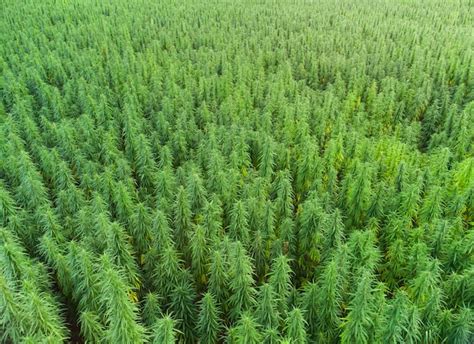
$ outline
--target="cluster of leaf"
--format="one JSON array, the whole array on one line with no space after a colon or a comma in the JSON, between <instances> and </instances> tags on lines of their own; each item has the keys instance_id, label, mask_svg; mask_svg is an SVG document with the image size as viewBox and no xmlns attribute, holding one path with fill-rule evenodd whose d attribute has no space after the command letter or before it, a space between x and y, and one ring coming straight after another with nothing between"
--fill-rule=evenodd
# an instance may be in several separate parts
<instances>
[{"instance_id":1,"label":"cluster of leaf","mask_svg":"<svg viewBox=\"0 0 474 344\"><path fill-rule=\"evenodd\" d=\"M142 0L21 1L5 0L0 21L0 343L235 343L466 343L474 341L474 98L472 13L469 2L431 0L421 3L382 0L297 2L158 1Z\"/></svg>"}]
</instances>

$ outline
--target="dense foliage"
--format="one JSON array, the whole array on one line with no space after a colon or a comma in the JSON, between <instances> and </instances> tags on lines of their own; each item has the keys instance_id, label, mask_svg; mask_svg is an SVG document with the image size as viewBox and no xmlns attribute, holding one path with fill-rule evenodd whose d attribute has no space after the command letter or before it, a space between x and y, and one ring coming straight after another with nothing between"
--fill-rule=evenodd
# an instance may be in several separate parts
<instances>
[{"instance_id":1,"label":"dense foliage","mask_svg":"<svg viewBox=\"0 0 474 344\"><path fill-rule=\"evenodd\" d=\"M474 343L474 146L473 6L470 1L438 0L287 1L107 0L3 0L0 7L0 343L247 343Z\"/></svg>"}]
</instances>

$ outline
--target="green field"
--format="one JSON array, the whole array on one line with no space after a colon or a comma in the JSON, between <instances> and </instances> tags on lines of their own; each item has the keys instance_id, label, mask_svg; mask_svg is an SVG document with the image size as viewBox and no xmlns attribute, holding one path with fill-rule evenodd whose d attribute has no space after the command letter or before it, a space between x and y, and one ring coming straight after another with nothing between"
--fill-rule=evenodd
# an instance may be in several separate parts
<instances>
[{"instance_id":1,"label":"green field","mask_svg":"<svg viewBox=\"0 0 474 344\"><path fill-rule=\"evenodd\" d=\"M0 0L0 343L157 343L243 344L380 343L468 344L474 342L474 2L466 0L322 0L318 1L92 0Z\"/></svg>"}]
</instances>

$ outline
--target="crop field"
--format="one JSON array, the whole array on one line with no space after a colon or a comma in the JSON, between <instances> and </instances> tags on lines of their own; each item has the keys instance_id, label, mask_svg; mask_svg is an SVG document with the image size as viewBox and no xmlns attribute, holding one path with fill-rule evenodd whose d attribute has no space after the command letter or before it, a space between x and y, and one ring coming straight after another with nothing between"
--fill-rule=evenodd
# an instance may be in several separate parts
<instances>
[{"instance_id":1,"label":"crop field","mask_svg":"<svg viewBox=\"0 0 474 344\"><path fill-rule=\"evenodd\" d=\"M309 344L316 343L371 344L474 344L474 3L469 0L293 0L226 0L0 0L0 343L223 344Z\"/></svg>"}]
</instances>

